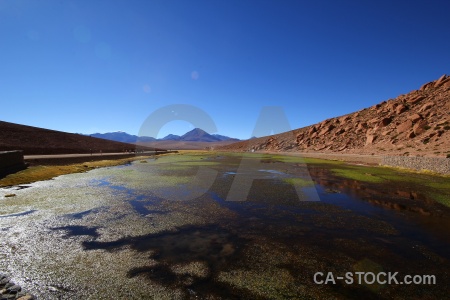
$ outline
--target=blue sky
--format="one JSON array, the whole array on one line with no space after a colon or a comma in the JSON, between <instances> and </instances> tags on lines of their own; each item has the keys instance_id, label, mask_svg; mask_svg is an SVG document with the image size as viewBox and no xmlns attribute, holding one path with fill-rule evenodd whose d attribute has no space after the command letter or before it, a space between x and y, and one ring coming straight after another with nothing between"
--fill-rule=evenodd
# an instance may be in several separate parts
<instances>
[{"instance_id":1,"label":"blue sky","mask_svg":"<svg viewBox=\"0 0 450 300\"><path fill-rule=\"evenodd\" d=\"M419 88L423 84L450 72L450 2L446 1L232 1L153 1L149 0L135 1L46 1L0 0L0 120L64 131L83 133L122 131L137 134L143 122L155 110L171 104L187 104L201 108L213 119L220 134L241 138L250 138L262 106L282 106L292 128L298 128L361 109ZM181 134L193 128L186 121L168 123L160 132L160 137L170 133Z\"/></svg>"}]
</instances>

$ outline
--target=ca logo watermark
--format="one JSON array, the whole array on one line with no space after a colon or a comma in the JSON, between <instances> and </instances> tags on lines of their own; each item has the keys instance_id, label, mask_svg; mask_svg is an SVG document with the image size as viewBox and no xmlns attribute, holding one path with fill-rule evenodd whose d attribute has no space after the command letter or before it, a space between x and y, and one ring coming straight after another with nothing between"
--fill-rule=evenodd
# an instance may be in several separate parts
<instances>
[{"instance_id":1,"label":"ca logo watermark","mask_svg":"<svg viewBox=\"0 0 450 300\"><path fill-rule=\"evenodd\" d=\"M191 105L181 104L174 104L160 108L149 115L142 125L139 131L139 136L151 136L156 137L163 126L172 121L185 121L191 123L194 127L202 129L209 133L213 133L217 132L217 128L213 120L206 112L199 108ZM256 159L254 155L249 154L243 156L229 191L226 198L227 201L247 201L250 190L254 180L267 178L259 171L266 167L260 159ZM196 187L180 191L174 191L170 193L159 191L157 188L154 192L158 197L170 200L178 201L191 200L199 197L208 192L217 179L218 171L204 166L200 166L196 175L191 177L189 185ZM289 122L282 108L278 106L268 106L262 108L254 128L252 136L262 137L285 132L286 135L292 135L292 141L295 141L295 136L290 127ZM302 183L308 182L311 187L307 188L293 180L291 184L293 185L300 201L320 201L319 197L309 173L305 162L298 158L296 165L301 168ZM247 152L251 153L259 150L249 146Z\"/></svg>"}]
</instances>

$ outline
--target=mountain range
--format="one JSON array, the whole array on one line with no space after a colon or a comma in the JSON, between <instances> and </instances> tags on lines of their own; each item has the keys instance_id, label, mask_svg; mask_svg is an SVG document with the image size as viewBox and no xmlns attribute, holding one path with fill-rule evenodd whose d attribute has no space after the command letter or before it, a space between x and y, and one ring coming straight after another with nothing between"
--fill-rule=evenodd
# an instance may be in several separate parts
<instances>
[{"instance_id":1,"label":"mountain range","mask_svg":"<svg viewBox=\"0 0 450 300\"><path fill-rule=\"evenodd\" d=\"M157 139L152 137L132 135L125 132L120 131L116 132L100 133L96 133L89 135L92 137L100 138L108 140L129 143L142 143L158 141L172 141L195 142L210 142L233 141L239 141L239 139L233 138L227 136L216 134L210 134L200 128L196 128L180 136L172 134L170 134L160 139Z\"/></svg>"}]
</instances>

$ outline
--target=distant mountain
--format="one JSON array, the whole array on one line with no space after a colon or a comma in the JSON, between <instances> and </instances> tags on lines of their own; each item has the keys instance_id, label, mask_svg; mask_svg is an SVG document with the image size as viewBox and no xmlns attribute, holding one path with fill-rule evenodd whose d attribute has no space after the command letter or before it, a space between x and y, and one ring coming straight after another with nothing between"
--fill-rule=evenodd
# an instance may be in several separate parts
<instances>
[{"instance_id":1,"label":"distant mountain","mask_svg":"<svg viewBox=\"0 0 450 300\"><path fill-rule=\"evenodd\" d=\"M215 142L220 141L220 139L210 134L199 128L195 128L181 136L181 140L184 141L192 141L211 142Z\"/></svg>"},{"instance_id":2,"label":"distant mountain","mask_svg":"<svg viewBox=\"0 0 450 300\"><path fill-rule=\"evenodd\" d=\"M158 140L167 140L178 141L182 138L180 136L172 134L170 134L166 136L163 138Z\"/></svg>"},{"instance_id":3,"label":"distant mountain","mask_svg":"<svg viewBox=\"0 0 450 300\"><path fill-rule=\"evenodd\" d=\"M89 135L92 137L100 138L108 140L116 141L120 142L129 143L144 142L155 141L156 139L152 137L141 137L134 135L129 134L125 132L117 131L119 132L112 132L101 134L103 133L96 133Z\"/></svg>"},{"instance_id":4,"label":"distant mountain","mask_svg":"<svg viewBox=\"0 0 450 300\"><path fill-rule=\"evenodd\" d=\"M141 142L164 141L178 141L201 142L207 142L230 141L239 141L239 139L231 138L230 137L217 134L212 135L203 130L199 128L195 128L181 136L172 134L170 134L160 139L156 139L152 137L139 137L135 135L131 135L127 133L121 131L117 132L103 133L105 134L99 133L92 134L89 136L93 137L122 142L131 143Z\"/></svg>"},{"instance_id":5,"label":"distant mountain","mask_svg":"<svg viewBox=\"0 0 450 300\"><path fill-rule=\"evenodd\" d=\"M221 141L227 141L232 140L239 141L239 139L233 138L231 138L227 136L216 134L211 135L217 138Z\"/></svg>"}]
</instances>

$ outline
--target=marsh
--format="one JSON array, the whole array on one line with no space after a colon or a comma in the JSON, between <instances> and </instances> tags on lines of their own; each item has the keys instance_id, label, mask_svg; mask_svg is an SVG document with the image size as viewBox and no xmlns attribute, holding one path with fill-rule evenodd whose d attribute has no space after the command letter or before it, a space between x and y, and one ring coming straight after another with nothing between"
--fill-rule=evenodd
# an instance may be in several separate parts
<instances>
[{"instance_id":1,"label":"marsh","mask_svg":"<svg viewBox=\"0 0 450 300\"><path fill-rule=\"evenodd\" d=\"M10 274L17 283L42 299L112 299L288 299L311 298L443 298L447 297L450 260L450 210L449 206L450 182L448 177L407 172L388 168L350 165L340 162L279 155L222 153L187 153L137 161L127 165L96 169L85 173L67 175L23 186L0 189L0 269ZM316 284L313 279L316 272L331 272L341 277L347 272L399 272L400 276L409 275L436 275L436 285L412 285L348 284L340 280L335 284ZM243 199L229 198L234 185L241 191L248 189ZM15 197L3 197L14 192Z\"/></svg>"}]
</instances>

